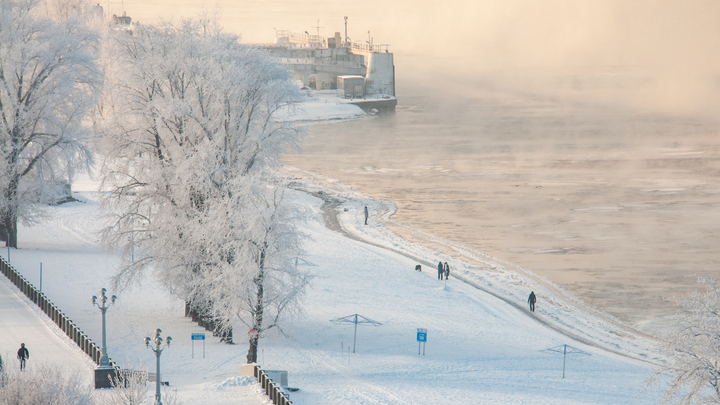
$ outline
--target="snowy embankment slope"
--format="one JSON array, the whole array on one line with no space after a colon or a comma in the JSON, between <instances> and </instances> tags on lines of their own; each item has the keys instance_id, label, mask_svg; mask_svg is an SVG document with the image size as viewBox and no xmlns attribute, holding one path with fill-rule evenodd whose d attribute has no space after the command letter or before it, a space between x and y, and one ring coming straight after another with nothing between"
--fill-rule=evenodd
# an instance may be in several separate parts
<instances>
[{"instance_id":1,"label":"snowy embankment slope","mask_svg":"<svg viewBox=\"0 0 720 405\"><path fill-rule=\"evenodd\" d=\"M336 227L352 237L412 258L431 272L435 271L438 261L451 263L452 276L482 291L495 296L546 326L557 330L571 338L619 354L656 364L661 361L656 353L657 343L654 337L641 333L618 319L588 306L558 286L528 270L461 245L395 222L391 218L397 209L391 202L375 200L354 191L347 186L319 175L294 170L297 187L310 192L321 192L324 199L332 202L338 213ZM445 253L405 240L393 232L390 228L401 228L426 244L444 247ZM526 310L529 291L534 291L539 298L535 314ZM363 225L363 206L368 206L372 219L368 227Z\"/></svg>"},{"instance_id":2,"label":"snowy embankment slope","mask_svg":"<svg viewBox=\"0 0 720 405\"><path fill-rule=\"evenodd\" d=\"M642 394L643 381L651 372L649 365L581 343L539 322L524 310L452 277L458 273L470 279L473 269L460 261L400 240L374 219L386 203L368 199L342 186L329 187L318 180L303 182L297 186L342 200L348 212L341 210L340 221L345 228L380 246L357 241L325 227L321 199L302 192L292 192L293 199L309 212L303 228L311 236L299 265L315 276L307 291L305 316L285 324L286 337L276 332L261 340L259 357L263 368L289 370L289 385L302 389L290 397L296 405L337 404L453 404L457 403L610 404L649 404L657 402L660 394L653 389ZM183 316L183 304L149 277L132 291L116 292L120 300L108 310L108 347L110 357L122 367L154 371L155 356L141 343L156 327L174 338L173 346L162 354L163 377L187 404L268 404L255 382L237 377L239 366L245 362L247 328L238 322L235 326L236 345L224 345L207 333L204 359L202 342L195 342L194 352L190 334L205 331ZM120 260L99 250L96 233L99 227L97 197L92 183L74 185L79 202L51 208L52 221L35 227L23 227L20 232L20 249L11 251L12 264L37 286L39 282L39 262L43 263L43 291L98 343L100 339L100 312L90 303L90 297L108 284ZM569 317L567 323L589 339L602 328L592 315L568 305L564 312L552 312L553 302L541 300L536 318ZM477 275L475 280L506 295L531 283L510 271ZM328 320L357 313L383 323L379 326L358 326L356 354L347 351L353 340L353 326L335 325ZM431 266L420 274L414 270L418 258L430 263L441 260L450 262L454 270L448 283L438 281ZM567 357L567 377L562 379L562 355L541 350L567 343L590 354ZM418 355L415 328L428 329L426 355ZM624 351L632 351L635 340L619 337L613 342ZM366 203L371 209L371 224L363 227L360 211Z\"/></svg>"},{"instance_id":3,"label":"snowy embankment slope","mask_svg":"<svg viewBox=\"0 0 720 405\"><path fill-rule=\"evenodd\" d=\"M306 91L302 91L303 98L301 103L283 107L272 116L278 121L289 122L315 123L357 119L369 116L361 108L356 105L345 102L338 97L335 90L329 91L319 91L310 90Z\"/></svg>"}]
</instances>

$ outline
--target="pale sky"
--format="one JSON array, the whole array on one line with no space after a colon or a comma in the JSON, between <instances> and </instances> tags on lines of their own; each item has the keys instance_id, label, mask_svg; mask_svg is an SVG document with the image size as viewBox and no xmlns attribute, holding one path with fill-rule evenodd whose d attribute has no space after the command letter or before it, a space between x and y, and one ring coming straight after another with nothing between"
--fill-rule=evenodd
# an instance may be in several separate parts
<instances>
[{"instance_id":1,"label":"pale sky","mask_svg":"<svg viewBox=\"0 0 720 405\"><path fill-rule=\"evenodd\" d=\"M244 43L273 42L275 29L316 32L319 19L320 34L325 36L344 31L343 16L349 16L348 35L354 40L366 40L371 36L375 44L389 44L395 58L399 91L411 91L414 85L441 87L444 91L468 91L468 84L515 88L570 97L588 98L606 103L618 103L644 109L684 113L715 115L720 96L720 2L713 0L586 0L547 0L391 1L299 1L279 0L253 1L152 1L126 0L124 10L137 21L148 23L166 19L195 16L204 9L221 8L221 22L226 29L242 35ZM113 13L120 13L121 2L99 3Z\"/></svg>"}]
</instances>

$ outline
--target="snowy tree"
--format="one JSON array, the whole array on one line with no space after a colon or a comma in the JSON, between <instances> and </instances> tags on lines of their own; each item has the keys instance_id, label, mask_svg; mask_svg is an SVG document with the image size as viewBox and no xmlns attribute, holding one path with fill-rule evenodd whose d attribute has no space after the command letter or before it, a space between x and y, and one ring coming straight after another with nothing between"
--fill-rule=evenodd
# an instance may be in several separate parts
<instances>
[{"instance_id":1,"label":"snowy tree","mask_svg":"<svg viewBox=\"0 0 720 405\"><path fill-rule=\"evenodd\" d=\"M298 304L298 298L302 295L309 280L308 275L298 271L295 260L301 252L299 248L299 241L304 235L294 225L302 220L303 216L299 210L288 203L284 195L285 188L276 184L260 182L252 194L258 212L245 227L249 230L246 237L243 272L239 273L230 268L222 267L208 273L208 294L213 297L229 295L232 290L241 291L234 300L222 301L223 305L214 307L219 319L232 319L235 315L247 326L250 332L248 336L249 344L247 363L257 363L258 340L268 331L279 326L284 317L298 314L303 311Z\"/></svg>"},{"instance_id":2,"label":"snowy tree","mask_svg":"<svg viewBox=\"0 0 720 405\"><path fill-rule=\"evenodd\" d=\"M2 149L0 155L0 238L7 239L10 246L17 247L17 224L19 219L32 223L39 218L41 204L51 202L58 189L71 181L78 170L87 170L93 159L86 143L90 132L85 124L90 112L95 105L100 75L96 61L98 37L83 21L70 17L55 21L43 16L45 12L36 0L0 0L0 145Z\"/></svg>"},{"instance_id":3,"label":"snowy tree","mask_svg":"<svg viewBox=\"0 0 720 405\"><path fill-rule=\"evenodd\" d=\"M100 7L98 3L91 3L85 0L39 0L39 7L42 15L55 20L79 20L86 24L93 26L98 25L102 25L96 23L102 23L102 15L100 15Z\"/></svg>"},{"instance_id":4,"label":"snowy tree","mask_svg":"<svg viewBox=\"0 0 720 405\"><path fill-rule=\"evenodd\" d=\"M285 233L288 216L280 208L284 180L277 170L279 152L298 145L300 132L291 126L273 121L272 115L298 95L287 71L276 63L263 51L240 45L236 37L225 34L211 21L183 21L180 25L141 26L130 35L118 34L109 45L115 62L109 72L99 114L98 132L105 160L103 166L103 186L108 192L104 205L111 220L102 235L107 248L123 250L127 258L131 249L138 249L135 262L125 263L115 279L119 288L138 280L151 267L160 281L187 302L193 310L216 321L220 332L230 341L232 319L243 314L240 309L252 290L263 250L256 245L265 242L274 249L274 267L296 252L298 233ZM286 294L288 302L283 308L291 309L299 296L295 283L304 284L305 277L293 270L277 278L278 295Z\"/></svg>"},{"instance_id":5,"label":"snowy tree","mask_svg":"<svg viewBox=\"0 0 720 405\"><path fill-rule=\"evenodd\" d=\"M713 280L702 279L699 281L705 285L705 293L695 292L692 296L684 301L685 312L661 349L667 357L666 362L649 381L666 386L667 390L663 398L663 403L698 404L720 404L720 286Z\"/></svg>"}]
</instances>

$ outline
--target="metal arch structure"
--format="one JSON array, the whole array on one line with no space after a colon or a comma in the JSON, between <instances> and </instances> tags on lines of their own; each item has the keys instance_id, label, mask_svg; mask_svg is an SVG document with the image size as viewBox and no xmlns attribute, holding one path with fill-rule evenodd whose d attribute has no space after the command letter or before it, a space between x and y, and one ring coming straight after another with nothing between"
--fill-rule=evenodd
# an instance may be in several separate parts
<instances>
[{"instance_id":1,"label":"metal arch structure","mask_svg":"<svg viewBox=\"0 0 720 405\"><path fill-rule=\"evenodd\" d=\"M295 268L297 269L298 266L301 265L309 266L314 267L318 267L317 264L315 264L298 256L299 257L295 257Z\"/></svg>"},{"instance_id":2,"label":"metal arch structure","mask_svg":"<svg viewBox=\"0 0 720 405\"><path fill-rule=\"evenodd\" d=\"M338 324L354 324L355 326L353 348L353 353L355 353L356 342L357 328L357 324L368 324L374 326L379 326L383 324L358 314L354 314L348 316L337 318L329 321Z\"/></svg>"},{"instance_id":3,"label":"metal arch structure","mask_svg":"<svg viewBox=\"0 0 720 405\"><path fill-rule=\"evenodd\" d=\"M591 354L581 350L565 344L541 350L541 352L559 353L563 354L563 378L565 378L565 373L566 355L589 355Z\"/></svg>"}]
</instances>

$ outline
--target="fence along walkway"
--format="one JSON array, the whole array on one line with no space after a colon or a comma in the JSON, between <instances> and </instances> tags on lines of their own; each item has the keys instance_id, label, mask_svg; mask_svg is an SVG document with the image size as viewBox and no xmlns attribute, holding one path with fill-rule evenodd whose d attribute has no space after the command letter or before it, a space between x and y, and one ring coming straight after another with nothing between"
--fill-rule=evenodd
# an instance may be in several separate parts
<instances>
[{"instance_id":1,"label":"fence along walkway","mask_svg":"<svg viewBox=\"0 0 720 405\"><path fill-rule=\"evenodd\" d=\"M258 380L267 395L274 405L292 405L292 403L282 387L271 380L263 370L258 366L254 366L254 375Z\"/></svg>"},{"instance_id":2,"label":"fence along walkway","mask_svg":"<svg viewBox=\"0 0 720 405\"><path fill-rule=\"evenodd\" d=\"M97 346L94 342L41 292L39 291L1 257L0 258L0 271L24 294L44 312L47 316L97 364L99 365L102 354L101 348ZM110 366L119 369L117 365L110 359Z\"/></svg>"}]
</instances>

